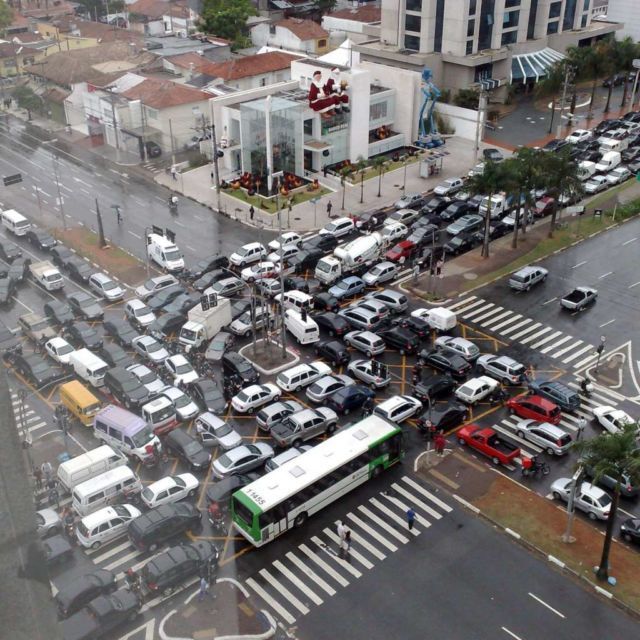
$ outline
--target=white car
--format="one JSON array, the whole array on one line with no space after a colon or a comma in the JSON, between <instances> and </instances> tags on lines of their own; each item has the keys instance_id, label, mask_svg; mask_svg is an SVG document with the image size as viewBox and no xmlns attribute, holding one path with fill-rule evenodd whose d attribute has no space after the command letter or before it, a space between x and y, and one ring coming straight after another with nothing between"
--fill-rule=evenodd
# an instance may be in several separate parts
<instances>
[{"instance_id":1,"label":"white car","mask_svg":"<svg viewBox=\"0 0 640 640\"><path fill-rule=\"evenodd\" d=\"M488 396L498 388L499 382L487 376L481 376L470 379L455 390L455 397L468 404L474 404Z\"/></svg>"},{"instance_id":2,"label":"white car","mask_svg":"<svg viewBox=\"0 0 640 640\"><path fill-rule=\"evenodd\" d=\"M610 184L604 175L594 175L584 184L584 189L587 194L594 194L604 190L610 186Z\"/></svg>"},{"instance_id":3,"label":"white car","mask_svg":"<svg viewBox=\"0 0 640 640\"><path fill-rule=\"evenodd\" d=\"M161 380L157 374L144 364L133 364L126 367L148 390L150 398L154 398L164 391L167 385Z\"/></svg>"},{"instance_id":4,"label":"white car","mask_svg":"<svg viewBox=\"0 0 640 640\"><path fill-rule=\"evenodd\" d=\"M406 395L395 395L374 406L373 413L390 421L395 423L399 423L411 417L422 408L422 403L416 398Z\"/></svg>"},{"instance_id":5,"label":"white car","mask_svg":"<svg viewBox=\"0 0 640 640\"><path fill-rule=\"evenodd\" d=\"M467 173L468 177L472 177L478 175L482 175L484 171L485 162L479 162Z\"/></svg>"},{"instance_id":6,"label":"white car","mask_svg":"<svg viewBox=\"0 0 640 640\"><path fill-rule=\"evenodd\" d=\"M279 265L281 261L286 262L290 259L295 256L300 252L300 248L296 245L286 245L282 247L277 249L271 253L267 256L267 260L277 265Z\"/></svg>"},{"instance_id":7,"label":"white car","mask_svg":"<svg viewBox=\"0 0 640 640\"><path fill-rule=\"evenodd\" d=\"M140 328L147 327L155 321L156 317L155 313L141 300L135 298L128 301L125 306L125 314L130 323Z\"/></svg>"},{"instance_id":8,"label":"white car","mask_svg":"<svg viewBox=\"0 0 640 640\"><path fill-rule=\"evenodd\" d=\"M294 392L298 391L324 376L332 373L331 367L322 361L318 360L307 364L299 364L292 367L281 372L277 375L276 382L279 387L285 391Z\"/></svg>"},{"instance_id":9,"label":"white car","mask_svg":"<svg viewBox=\"0 0 640 640\"><path fill-rule=\"evenodd\" d=\"M187 497L193 497L196 493L199 483L198 479L191 473L184 473L174 476L167 476L147 486L140 494L142 500L148 508L152 508L164 504L177 502Z\"/></svg>"},{"instance_id":10,"label":"white car","mask_svg":"<svg viewBox=\"0 0 640 640\"><path fill-rule=\"evenodd\" d=\"M238 474L242 474L264 465L274 454L273 448L267 444L258 442L254 444L241 445L226 452L212 463L212 473L215 478L221 479Z\"/></svg>"},{"instance_id":11,"label":"white car","mask_svg":"<svg viewBox=\"0 0 640 640\"><path fill-rule=\"evenodd\" d=\"M619 166L614 169L610 172L605 175L606 181L611 185L616 185L621 183L631 178L633 174L631 172L628 168L623 166Z\"/></svg>"},{"instance_id":12,"label":"white car","mask_svg":"<svg viewBox=\"0 0 640 640\"><path fill-rule=\"evenodd\" d=\"M363 280L367 286L375 286L394 279L398 276L398 267L395 263L388 261L384 261L375 265L366 272L362 277Z\"/></svg>"},{"instance_id":13,"label":"white car","mask_svg":"<svg viewBox=\"0 0 640 640\"><path fill-rule=\"evenodd\" d=\"M564 139L571 144L576 144L588 140L589 140L594 136L590 130L582 129L577 129Z\"/></svg>"},{"instance_id":14,"label":"white car","mask_svg":"<svg viewBox=\"0 0 640 640\"><path fill-rule=\"evenodd\" d=\"M267 278L271 278L278 274L280 268L273 262L269 261L265 261L246 268L241 271L241 278L246 282L253 282L260 279Z\"/></svg>"},{"instance_id":15,"label":"white car","mask_svg":"<svg viewBox=\"0 0 640 640\"><path fill-rule=\"evenodd\" d=\"M253 243L249 243L244 245L230 255L229 260L231 264L243 268L248 264L259 261L265 258L267 254L266 250L262 244L255 242Z\"/></svg>"},{"instance_id":16,"label":"white car","mask_svg":"<svg viewBox=\"0 0 640 640\"><path fill-rule=\"evenodd\" d=\"M195 381L200 377L198 373L193 367L187 358L181 354L177 354L167 358L164 362L165 367L172 377L173 377L174 385L185 384L185 385Z\"/></svg>"},{"instance_id":17,"label":"white car","mask_svg":"<svg viewBox=\"0 0 640 640\"><path fill-rule=\"evenodd\" d=\"M251 385L243 389L231 399L231 403L234 409L240 413L253 413L255 409L272 401L279 401L281 394L280 389L271 383Z\"/></svg>"},{"instance_id":18,"label":"white car","mask_svg":"<svg viewBox=\"0 0 640 640\"><path fill-rule=\"evenodd\" d=\"M96 549L105 543L126 534L130 522L141 515L141 510L129 504L117 504L117 505L105 507L93 513L82 518L76 529L76 536L80 544L86 548Z\"/></svg>"},{"instance_id":19,"label":"white car","mask_svg":"<svg viewBox=\"0 0 640 640\"><path fill-rule=\"evenodd\" d=\"M464 183L462 179L458 177L452 177L445 180L434 188L434 194L440 196L451 196L462 188Z\"/></svg>"},{"instance_id":20,"label":"white car","mask_svg":"<svg viewBox=\"0 0 640 640\"><path fill-rule=\"evenodd\" d=\"M610 433L618 433L626 424L634 424L635 420L624 411L610 406L599 406L592 409L594 417L605 430Z\"/></svg>"},{"instance_id":21,"label":"white car","mask_svg":"<svg viewBox=\"0 0 640 640\"><path fill-rule=\"evenodd\" d=\"M372 360L357 359L359 360L353 360L349 363L348 368L349 373L374 389L380 388L388 385L391 381L387 365L383 363L378 363L379 368L374 372L374 366Z\"/></svg>"},{"instance_id":22,"label":"white car","mask_svg":"<svg viewBox=\"0 0 640 640\"><path fill-rule=\"evenodd\" d=\"M196 432L204 447L216 446L225 451L230 450L242 444L242 437L229 424L219 417L209 412L205 412L198 416L195 423Z\"/></svg>"},{"instance_id":23,"label":"white car","mask_svg":"<svg viewBox=\"0 0 640 640\"><path fill-rule=\"evenodd\" d=\"M472 361L479 357L480 351L476 344L464 338L448 336L438 336L434 342L435 347L445 349L456 353L469 361Z\"/></svg>"},{"instance_id":24,"label":"white car","mask_svg":"<svg viewBox=\"0 0 640 640\"><path fill-rule=\"evenodd\" d=\"M344 237L350 234L355 230L355 226L354 221L350 218L342 217L335 220L328 222L319 232L320 235L332 235L336 238Z\"/></svg>"},{"instance_id":25,"label":"white car","mask_svg":"<svg viewBox=\"0 0 640 640\"><path fill-rule=\"evenodd\" d=\"M582 482L575 495L574 505L588 514L589 518L594 519L608 520L612 501L610 496L604 491L598 487L587 482ZM571 493L574 480L567 478L559 478L552 483L551 490L554 499L567 502Z\"/></svg>"},{"instance_id":26,"label":"white car","mask_svg":"<svg viewBox=\"0 0 640 640\"><path fill-rule=\"evenodd\" d=\"M515 227L516 210L515 209L502 218L501 222L505 225L512 227ZM519 213L519 224L521 228L525 217L525 212L524 208L520 208ZM527 216L527 225L533 224L534 218L533 214L530 209Z\"/></svg>"},{"instance_id":27,"label":"white car","mask_svg":"<svg viewBox=\"0 0 640 640\"><path fill-rule=\"evenodd\" d=\"M143 357L155 363L161 363L169 357L169 354L166 348L157 340L151 336L143 335L133 339L131 343L133 349Z\"/></svg>"},{"instance_id":28,"label":"white car","mask_svg":"<svg viewBox=\"0 0 640 640\"><path fill-rule=\"evenodd\" d=\"M171 386L166 388L162 391L162 395L171 401L176 411L176 415L179 420L185 422L190 420L196 416L200 410L197 404L185 393L176 387Z\"/></svg>"},{"instance_id":29,"label":"white car","mask_svg":"<svg viewBox=\"0 0 640 640\"><path fill-rule=\"evenodd\" d=\"M384 226L381 233L382 235L383 243L387 246L395 243L408 235L409 230L406 225L400 222L393 222Z\"/></svg>"},{"instance_id":30,"label":"white car","mask_svg":"<svg viewBox=\"0 0 640 640\"><path fill-rule=\"evenodd\" d=\"M291 246L295 246L299 247L302 243L302 237L297 232L293 231L289 231L283 233L275 239L268 243L268 248L272 251L277 251L281 246L286 247Z\"/></svg>"},{"instance_id":31,"label":"white car","mask_svg":"<svg viewBox=\"0 0 640 640\"><path fill-rule=\"evenodd\" d=\"M63 365L68 365L71 354L75 352L75 350L63 337L56 337L47 341L44 346L46 353L50 357L56 362Z\"/></svg>"},{"instance_id":32,"label":"white car","mask_svg":"<svg viewBox=\"0 0 640 640\"><path fill-rule=\"evenodd\" d=\"M99 295L108 301L114 301L121 300L124 296L124 291L120 285L111 278L105 274L100 272L97 272L89 276L88 282L89 286Z\"/></svg>"},{"instance_id":33,"label":"white car","mask_svg":"<svg viewBox=\"0 0 640 640\"><path fill-rule=\"evenodd\" d=\"M318 403L324 402L328 396L342 388L356 383L351 377L343 374L336 374L323 377L313 383L307 388L306 393L307 398L313 402Z\"/></svg>"}]
</instances>

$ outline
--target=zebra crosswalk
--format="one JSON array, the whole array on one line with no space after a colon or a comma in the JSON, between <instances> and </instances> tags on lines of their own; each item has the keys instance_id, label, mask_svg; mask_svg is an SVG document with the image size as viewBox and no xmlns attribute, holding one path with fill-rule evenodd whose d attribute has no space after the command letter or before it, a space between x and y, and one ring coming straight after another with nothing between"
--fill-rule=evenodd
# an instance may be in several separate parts
<instances>
[{"instance_id":1,"label":"zebra crosswalk","mask_svg":"<svg viewBox=\"0 0 640 640\"><path fill-rule=\"evenodd\" d=\"M18 433L22 439L27 439L30 435L32 439L42 435L48 431L52 430L52 426L44 419L31 407L27 401L22 401L17 392L11 392L11 401Z\"/></svg>"},{"instance_id":2,"label":"zebra crosswalk","mask_svg":"<svg viewBox=\"0 0 640 640\"><path fill-rule=\"evenodd\" d=\"M335 528L325 527L296 548L245 580L245 587L264 602L268 609L285 623L291 625L300 617L308 614L313 606L321 606L325 600L349 586L412 540L427 532L432 525L452 511L452 507L416 480L404 475L386 491L381 492L345 515L343 520L350 529L352 545L347 558L339 554L340 540ZM417 515L414 527L409 531L405 514L411 506Z\"/></svg>"},{"instance_id":3,"label":"zebra crosswalk","mask_svg":"<svg viewBox=\"0 0 640 640\"><path fill-rule=\"evenodd\" d=\"M574 368L579 369L597 360L596 346L542 323L475 296L468 296L446 307L464 320L471 322L485 330L518 342Z\"/></svg>"}]
</instances>

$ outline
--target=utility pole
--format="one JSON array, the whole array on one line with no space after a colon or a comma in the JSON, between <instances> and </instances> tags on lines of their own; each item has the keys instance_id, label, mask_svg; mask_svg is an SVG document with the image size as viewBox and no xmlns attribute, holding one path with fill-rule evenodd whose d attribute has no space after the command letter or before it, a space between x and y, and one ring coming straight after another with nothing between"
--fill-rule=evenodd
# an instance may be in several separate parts
<instances>
[{"instance_id":1,"label":"utility pole","mask_svg":"<svg viewBox=\"0 0 640 640\"><path fill-rule=\"evenodd\" d=\"M211 132L212 148L212 158L214 173L214 182L217 200L217 209L219 213L222 209L221 202L219 173L218 160L218 149L214 117L213 102L210 101Z\"/></svg>"},{"instance_id":2,"label":"utility pole","mask_svg":"<svg viewBox=\"0 0 640 640\"><path fill-rule=\"evenodd\" d=\"M573 75L573 67L569 64L565 64L565 70L562 95L560 105L560 109L559 124L557 125L556 136L558 138L562 137L562 132L564 113L565 103L566 101L567 87Z\"/></svg>"},{"instance_id":3,"label":"utility pole","mask_svg":"<svg viewBox=\"0 0 640 640\"><path fill-rule=\"evenodd\" d=\"M111 101L112 120L114 132L114 136L117 153L119 157L120 147L119 140L117 130L117 124L115 106L115 97L113 93L113 87L109 88L109 93L111 98L110 103Z\"/></svg>"},{"instance_id":4,"label":"utility pole","mask_svg":"<svg viewBox=\"0 0 640 640\"><path fill-rule=\"evenodd\" d=\"M173 135L172 124L172 120L170 117L168 121L169 122L170 138L171 147L172 161L172 165L175 165L176 162L175 157L175 144Z\"/></svg>"},{"instance_id":5,"label":"utility pole","mask_svg":"<svg viewBox=\"0 0 640 640\"><path fill-rule=\"evenodd\" d=\"M280 269L279 274L281 297L284 293L284 274L283 259L282 228L281 211L278 205L278 195L276 194L277 211L278 221L278 231L280 239ZM285 320L285 307L283 303L280 306L281 333L282 359L285 360L287 356L286 347L286 332L284 320Z\"/></svg>"},{"instance_id":6,"label":"utility pole","mask_svg":"<svg viewBox=\"0 0 640 640\"><path fill-rule=\"evenodd\" d=\"M58 157L54 154L52 154L52 160L55 180L56 182L58 198L58 202L62 219L63 227L64 231L68 230L67 229L62 197L60 187L59 179L57 169L57 163ZM39 192L38 193L38 200L40 204Z\"/></svg>"},{"instance_id":7,"label":"utility pole","mask_svg":"<svg viewBox=\"0 0 640 640\"><path fill-rule=\"evenodd\" d=\"M474 150L474 164L477 164L479 152L479 146L481 139L481 130L484 124L484 120L483 116L486 110L488 95L487 91L482 86L479 95L479 99L476 123L475 141Z\"/></svg>"},{"instance_id":8,"label":"utility pole","mask_svg":"<svg viewBox=\"0 0 640 640\"><path fill-rule=\"evenodd\" d=\"M99 199L95 198L96 210L98 231L99 237L100 247L104 249L107 245L106 240L104 234L103 224L101 214L99 208L98 200Z\"/></svg>"}]
</instances>

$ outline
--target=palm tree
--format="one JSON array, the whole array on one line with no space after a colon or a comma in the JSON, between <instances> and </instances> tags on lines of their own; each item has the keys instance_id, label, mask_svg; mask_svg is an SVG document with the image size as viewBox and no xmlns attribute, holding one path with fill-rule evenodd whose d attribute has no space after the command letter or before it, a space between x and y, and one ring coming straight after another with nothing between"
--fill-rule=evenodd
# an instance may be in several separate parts
<instances>
[{"instance_id":1,"label":"palm tree","mask_svg":"<svg viewBox=\"0 0 640 640\"><path fill-rule=\"evenodd\" d=\"M341 209L344 210L345 208L346 184L347 179L353 172L353 167L349 164L342 167L339 172L340 176L340 182L343 190L342 197L342 204Z\"/></svg>"},{"instance_id":2,"label":"palm tree","mask_svg":"<svg viewBox=\"0 0 640 640\"><path fill-rule=\"evenodd\" d=\"M558 203L559 199L563 194L574 195L582 193L583 188L582 183L579 178L577 163L570 158L570 149L564 148L556 153L546 153L542 163L542 167L545 178L544 182L546 187L556 200L555 204L552 210L552 215L548 235L549 238L553 237L553 233L555 228L558 209Z\"/></svg>"},{"instance_id":3,"label":"palm tree","mask_svg":"<svg viewBox=\"0 0 640 640\"><path fill-rule=\"evenodd\" d=\"M505 192L511 196L516 203L514 232L512 242L512 247L516 249L517 245L518 231L521 224L520 211L521 207L520 204L523 199L523 185L521 177L521 163L515 153L513 157L508 158L502 163L501 170L503 174L503 181L502 186ZM526 220L526 210L525 212L525 222Z\"/></svg>"},{"instance_id":4,"label":"palm tree","mask_svg":"<svg viewBox=\"0 0 640 640\"><path fill-rule=\"evenodd\" d=\"M371 162L371 166L377 171L379 179L379 185L377 197L381 197L381 186L382 176L386 168L386 164L387 160L385 156L378 156L373 158Z\"/></svg>"},{"instance_id":5,"label":"palm tree","mask_svg":"<svg viewBox=\"0 0 640 640\"><path fill-rule=\"evenodd\" d=\"M360 203L364 203L364 178L366 171L368 167L368 163L364 159L362 156L359 156L355 165L355 169L360 176L360 182L361 192Z\"/></svg>"},{"instance_id":6,"label":"palm tree","mask_svg":"<svg viewBox=\"0 0 640 640\"><path fill-rule=\"evenodd\" d=\"M550 66L545 77L536 84L534 90L536 98L551 96L552 100L551 105L551 116L548 133L552 133L556 104L557 95L563 85L564 79L564 61L559 61Z\"/></svg>"},{"instance_id":7,"label":"palm tree","mask_svg":"<svg viewBox=\"0 0 640 640\"><path fill-rule=\"evenodd\" d=\"M526 234L527 226L530 212L535 204L535 194L536 190L546 185L546 179L544 167L544 160L547 154L543 151L539 149L534 149L527 147L521 147L514 154L518 162L517 170L519 179L524 197L524 205L525 213L522 225L522 233ZM517 237L516 233L512 244L514 248L516 247Z\"/></svg>"},{"instance_id":8,"label":"palm tree","mask_svg":"<svg viewBox=\"0 0 640 640\"><path fill-rule=\"evenodd\" d=\"M601 58L601 71L606 74L608 78L607 99L603 113L609 113L611 97L614 84L613 80L614 76L618 69L618 63L617 44L614 38L608 38L601 41L596 44L596 52Z\"/></svg>"},{"instance_id":9,"label":"palm tree","mask_svg":"<svg viewBox=\"0 0 640 640\"><path fill-rule=\"evenodd\" d=\"M593 438L576 442L573 446L579 456L578 466L588 467L593 470L593 483L597 484L603 476L608 476L615 481L610 511L607 523L601 559L596 574L597 579L608 580L609 558L613 533L619 501L621 484L628 480L634 485L640 484L640 449L637 444L638 424L628 424L616 433L604 433Z\"/></svg>"},{"instance_id":10,"label":"palm tree","mask_svg":"<svg viewBox=\"0 0 640 640\"><path fill-rule=\"evenodd\" d=\"M485 214L484 235L481 257L490 258L489 249L491 217L491 207L492 197L501 190L505 181L502 165L487 159L484 165L483 172L475 175L470 178L466 184L466 188L472 195L481 194L486 194L487 205Z\"/></svg>"},{"instance_id":11,"label":"palm tree","mask_svg":"<svg viewBox=\"0 0 640 640\"><path fill-rule=\"evenodd\" d=\"M619 69L625 72L623 95L621 100L620 107L624 107L627 101L628 93L629 75L633 68L633 60L639 57L640 53L640 45L636 44L631 37L626 37L622 40L616 42L616 46Z\"/></svg>"}]
</instances>

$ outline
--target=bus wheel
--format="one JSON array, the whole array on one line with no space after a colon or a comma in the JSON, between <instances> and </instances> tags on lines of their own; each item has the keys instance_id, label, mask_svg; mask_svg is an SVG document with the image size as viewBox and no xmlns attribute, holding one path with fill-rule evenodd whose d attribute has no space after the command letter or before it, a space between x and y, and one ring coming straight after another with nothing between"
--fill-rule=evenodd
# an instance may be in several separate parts
<instances>
[{"instance_id":1,"label":"bus wheel","mask_svg":"<svg viewBox=\"0 0 640 640\"><path fill-rule=\"evenodd\" d=\"M301 512L303 513L298 514L294 520L294 526L299 527L300 527L305 523L308 516L306 512Z\"/></svg>"},{"instance_id":2,"label":"bus wheel","mask_svg":"<svg viewBox=\"0 0 640 640\"><path fill-rule=\"evenodd\" d=\"M383 470L381 465L375 466L371 473L371 478L375 478L379 476Z\"/></svg>"}]
</instances>

